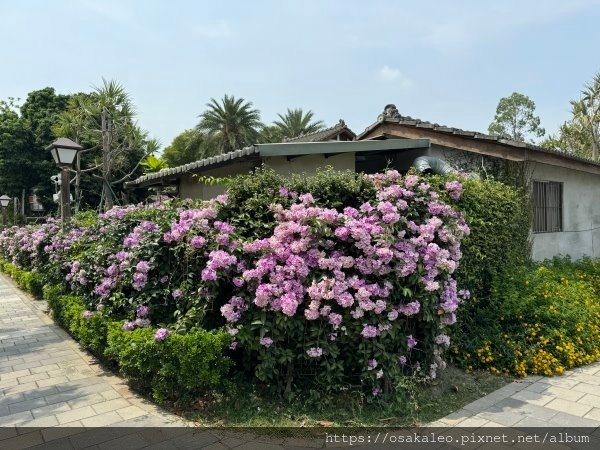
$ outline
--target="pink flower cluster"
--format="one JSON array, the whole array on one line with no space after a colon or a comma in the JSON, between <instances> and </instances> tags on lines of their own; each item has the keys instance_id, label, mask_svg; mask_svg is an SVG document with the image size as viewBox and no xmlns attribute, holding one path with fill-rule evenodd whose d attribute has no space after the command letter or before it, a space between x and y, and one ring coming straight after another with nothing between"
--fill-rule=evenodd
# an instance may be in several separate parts
<instances>
[{"instance_id":1,"label":"pink flower cluster","mask_svg":"<svg viewBox=\"0 0 600 450\"><path fill-rule=\"evenodd\" d=\"M300 318L321 324L325 341L334 342L329 337L347 324L360 323L360 337L369 341L386 337L392 328L420 321L425 298L439 298L434 310L425 312L438 319L439 330L455 322L455 312L462 298L468 298L466 291L457 292L456 281L452 278L461 257L460 242L470 231L462 215L441 200L437 192L415 174L402 178L396 171L371 176L377 188L377 201L364 203L357 208L347 207L340 211L316 206L310 194L297 195L297 200L288 207L277 204L272 206L277 222L271 237L244 243L242 256L248 265L242 274L243 283L234 284L240 289L220 311L228 323L243 323L246 312L260 310L293 318ZM233 268L238 260L230 252L212 253L201 279L210 281L217 268ZM405 354L400 356L401 365L407 364L412 349L429 344L413 334L405 336L403 347ZM459 182L449 182L446 187L452 199L460 197L462 186ZM410 286L412 295L403 298L394 288L399 279L401 285ZM434 345L446 347L448 343L441 335L430 337ZM311 347L305 350L309 357L320 357L319 347ZM282 186L279 192L284 198L293 198L288 190ZM268 347L277 343L262 340L259 344Z\"/></svg>"},{"instance_id":2,"label":"pink flower cluster","mask_svg":"<svg viewBox=\"0 0 600 450\"><path fill-rule=\"evenodd\" d=\"M444 285L456 286L448 276L454 272L460 258L460 240L469 230L461 216L450 207L431 198L429 187L421 185L418 192L408 189L416 185L417 176L406 177L404 185L391 182L401 179L391 172L386 178L379 178L382 185L379 190L377 204L364 203L359 209L346 208L341 212L312 205L312 197L307 194L299 196L301 202L286 209L279 205L273 207L279 221L271 237L246 244L243 250L251 254L255 253L259 256L243 274L243 280L255 285L253 305L293 317L302 303L303 313L308 320L316 320L324 316L334 328L341 325L343 317L332 309L351 310L353 319L359 319L369 312L379 316L385 312L392 321L399 314L409 317L419 313L420 305L418 299L394 304L389 299L392 289L389 277L408 277L416 272L418 263L423 263L425 271L420 281L425 292L437 292ZM436 213L419 225L405 216L409 203L435 206ZM451 302L457 301L454 291L446 290L443 306L448 313ZM219 255L229 266L235 262L231 256ZM366 337L374 337L374 331L366 327ZM329 230L323 236L319 229ZM448 248L441 247L446 242Z\"/></svg>"}]
</instances>

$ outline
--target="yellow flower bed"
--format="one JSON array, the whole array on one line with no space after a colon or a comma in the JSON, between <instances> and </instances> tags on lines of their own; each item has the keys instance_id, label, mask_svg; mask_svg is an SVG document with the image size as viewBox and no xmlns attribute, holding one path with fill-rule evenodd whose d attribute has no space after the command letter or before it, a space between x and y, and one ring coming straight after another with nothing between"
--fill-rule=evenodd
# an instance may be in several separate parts
<instances>
[{"instance_id":1,"label":"yellow flower bed","mask_svg":"<svg viewBox=\"0 0 600 450\"><path fill-rule=\"evenodd\" d=\"M587 259L579 262L572 262L567 259L556 259L537 265L516 268L495 284L491 300L478 302L476 318L457 336L452 350L456 359L466 370L487 369L493 374L510 373L522 377L532 374L549 376L560 374L571 368L592 363L600 358L600 262Z\"/></svg>"}]
</instances>

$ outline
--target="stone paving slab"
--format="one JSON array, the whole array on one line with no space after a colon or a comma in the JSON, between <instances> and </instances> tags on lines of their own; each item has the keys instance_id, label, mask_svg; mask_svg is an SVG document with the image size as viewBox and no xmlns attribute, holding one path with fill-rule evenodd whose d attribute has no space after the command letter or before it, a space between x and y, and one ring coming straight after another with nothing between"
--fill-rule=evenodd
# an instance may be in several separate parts
<instances>
[{"instance_id":1,"label":"stone paving slab","mask_svg":"<svg viewBox=\"0 0 600 450\"><path fill-rule=\"evenodd\" d=\"M561 376L549 377L535 376L516 381L500 389L465 406L461 409L429 425L468 427L498 426L521 427L587 427L596 428L600 427L600 361L590 365L568 371Z\"/></svg>"}]
</instances>

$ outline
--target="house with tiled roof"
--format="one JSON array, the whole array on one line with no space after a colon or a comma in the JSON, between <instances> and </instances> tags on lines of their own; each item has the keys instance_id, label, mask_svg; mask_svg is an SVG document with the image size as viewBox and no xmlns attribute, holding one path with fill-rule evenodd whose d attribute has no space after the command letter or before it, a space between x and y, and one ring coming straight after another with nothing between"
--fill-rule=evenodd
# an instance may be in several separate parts
<instances>
[{"instance_id":1,"label":"house with tiled roof","mask_svg":"<svg viewBox=\"0 0 600 450\"><path fill-rule=\"evenodd\" d=\"M422 160L442 161L446 167L470 171L494 172L499 168L516 167L528 184L532 194L533 222L533 259L542 259L561 254L579 258L585 255L600 257L600 179L600 164L577 156L502 137L445 126L401 115L393 104L388 104L374 123L357 135L342 122L330 128L275 144L258 144L242 149L140 177L126 185L130 189L166 185L175 186L181 198L210 198L222 192L223 187L200 183L196 175L223 177L249 172L263 164L282 174L313 173L321 167L330 166L336 169L375 173L391 167L404 172Z\"/></svg>"},{"instance_id":2,"label":"house with tiled roof","mask_svg":"<svg viewBox=\"0 0 600 450\"><path fill-rule=\"evenodd\" d=\"M533 214L533 247L532 252L534 259L540 260L561 254L579 258L585 255L600 257L600 172L600 163L566 153L502 137L445 126L401 115L394 105L387 105L375 122L356 137L360 141L372 141L406 139L427 139L430 143L429 148L423 151L403 152L394 165L401 170L409 166L414 157L425 155L442 159L459 168L481 167L484 171L498 162L514 162L513 167L519 168L531 190ZM377 168L365 168L369 171Z\"/></svg>"}]
</instances>

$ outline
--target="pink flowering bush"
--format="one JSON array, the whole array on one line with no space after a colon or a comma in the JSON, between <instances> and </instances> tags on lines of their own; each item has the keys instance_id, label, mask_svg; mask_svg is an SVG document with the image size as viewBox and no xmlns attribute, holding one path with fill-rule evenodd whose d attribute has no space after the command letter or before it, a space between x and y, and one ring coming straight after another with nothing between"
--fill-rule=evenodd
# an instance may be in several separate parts
<instances>
[{"instance_id":1,"label":"pink flowering bush","mask_svg":"<svg viewBox=\"0 0 600 450\"><path fill-rule=\"evenodd\" d=\"M117 207L95 218L76 218L64 232L54 220L41 226L8 229L0 234L0 254L3 259L45 274L48 284L62 284L65 290L84 299L85 321L104 316L120 321L119 330L132 334L149 328L156 343L167 343L174 334L200 329L225 329L230 336L229 349L238 366L263 382L283 389L315 383L328 389L349 383L362 385L375 396L393 390L402 375L415 374L434 379L445 366L445 354L450 342L447 330L456 320L457 307L469 295L454 279L462 255L461 242L470 229L453 203L460 200L463 188L460 180L450 180L440 189L433 189L426 178L391 171L371 176L326 172L313 178L285 180L268 171L241 178L230 186L228 194L207 202L169 201L148 206Z\"/></svg>"},{"instance_id":2,"label":"pink flowering bush","mask_svg":"<svg viewBox=\"0 0 600 450\"><path fill-rule=\"evenodd\" d=\"M462 298L452 277L461 258L460 241L470 231L462 216L423 180L413 174L404 178L394 171L370 177L376 189L375 198L354 207L348 206L340 210L318 206L312 194L300 194L285 206L280 203L272 204L276 225L271 236L245 242L242 248L248 267L240 274L244 283L221 309L236 348L244 348L257 354L256 373L259 379L273 383L293 383L294 368L309 366L320 375L317 380L327 386L337 386L349 377L375 388L388 390L403 373L416 373L433 378L446 366L442 356L450 341L444 330L456 321L456 311ZM373 373L369 367L369 360L378 360L379 370ZM286 200L291 196L286 188L280 194ZM456 185L452 185L452 192L458 192Z\"/></svg>"}]
</instances>

